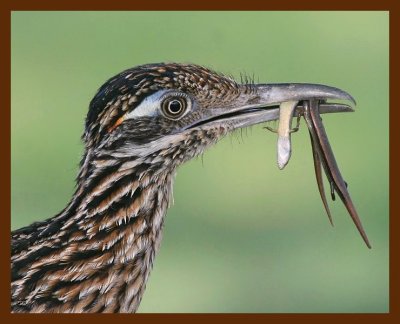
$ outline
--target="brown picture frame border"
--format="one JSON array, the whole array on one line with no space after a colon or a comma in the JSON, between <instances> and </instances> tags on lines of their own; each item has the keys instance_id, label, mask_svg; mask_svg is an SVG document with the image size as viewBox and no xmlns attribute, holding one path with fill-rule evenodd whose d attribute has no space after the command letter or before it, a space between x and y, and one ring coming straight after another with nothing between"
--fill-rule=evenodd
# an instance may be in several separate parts
<instances>
[{"instance_id":1,"label":"brown picture frame border","mask_svg":"<svg viewBox=\"0 0 400 324\"><path fill-rule=\"evenodd\" d=\"M396 124L400 109L397 107L395 95L399 90L399 63L400 57L398 48L399 38L399 10L397 2L384 0L372 2L352 0L321 1L315 0L303 2L294 0L276 1L269 3L265 1L239 2L208 1L192 2L180 0L138 2L117 0L110 1L98 0L35 0L1 0L0 5L0 28L1 42L0 61L1 119L0 136L2 153L1 164L1 205L2 213L0 242L1 246L0 271L0 314L5 323L18 322L40 323L67 322L75 320L95 321L97 323L108 323L111 319L121 323L146 322L202 323L211 321L232 323L265 322L275 323L276 321L306 323L368 322L391 323L400 321L399 249L400 245L399 226L399 190L395 183L399 176L399 162L398 154L400 134ZM10 270L11 182L11 47L11 15L13 11L79 11L162 10L168 11L197 10L232 10L236 11L259 10L327 10L388 11L390 22L390 114L389 132L390 136L390 193L389 197L390 207L390 311L386 314L297 314L293 313L287 314L171 314L10 314Z\"/></svg>"}]
</instances>

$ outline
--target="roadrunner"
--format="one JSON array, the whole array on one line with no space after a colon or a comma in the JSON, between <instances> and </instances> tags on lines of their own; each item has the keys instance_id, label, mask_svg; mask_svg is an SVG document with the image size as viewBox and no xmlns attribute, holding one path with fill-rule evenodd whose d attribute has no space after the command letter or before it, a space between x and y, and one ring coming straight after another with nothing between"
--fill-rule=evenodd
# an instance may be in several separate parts
<instances>
[{"instance_id":1,"label":"roadrunner","mask_svg":"<svg viewBox=\"0 0 400 324\"><path fill-rule=\"evenodd\" d=\"M63 211L48 220L36 223L12 232L11 281L11 303L13 312L135 312L140 303L156 252L160 244L165 214L171 201L173 179L178 166L200 154L223 137L236 129L278 119L280 106L289 102L296 110L295 114L299 114L300 105L308 100L340 99L353 101L352 97L339 89L322 85L304 84L239 84L229 77L219 74L200 66L188 64L160 64L143 65L126 70L107 81L98 91L90 103L83 136L85 148L73 197ZM327 112L343 111L342 106L332 106Z\"/></svg>"}]
</instances>

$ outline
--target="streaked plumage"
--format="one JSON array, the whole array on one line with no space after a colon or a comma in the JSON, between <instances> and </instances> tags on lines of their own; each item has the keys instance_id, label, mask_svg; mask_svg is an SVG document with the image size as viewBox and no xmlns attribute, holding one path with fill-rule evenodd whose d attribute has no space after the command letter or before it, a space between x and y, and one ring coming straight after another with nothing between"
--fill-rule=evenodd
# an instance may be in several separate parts
<instances>
[{"instance_id":1,"label":"streaked plumage","mask_svg":"<svg viewBox=\"0 0 400 324\"><path fill-rule=\"evenodd\" d=\"M201 153L235 128L242 127L272 119L269 115L278 103L268 101L268 91L275 91L273 86L265 85L239 84L230 78L196 65L172 64L160 64L145 65L126 70L107 81L98 91L90 104L83 137L85 148L77 180L76 190L70 202L62 212L46 221L34 223L12 233L12 312L135 312L139 305L161 239L164 217L171 201L173 179L178 166ZM323 98L349 99L341 90L326 87ZM190 107L181 118L174 118L180 97ZM310 94L297 95L298 100L319 96ZM168 105L170 117L162 111L161 105ZM267 114L265 106L275 104Z\"/></svg>"}]
</instances>

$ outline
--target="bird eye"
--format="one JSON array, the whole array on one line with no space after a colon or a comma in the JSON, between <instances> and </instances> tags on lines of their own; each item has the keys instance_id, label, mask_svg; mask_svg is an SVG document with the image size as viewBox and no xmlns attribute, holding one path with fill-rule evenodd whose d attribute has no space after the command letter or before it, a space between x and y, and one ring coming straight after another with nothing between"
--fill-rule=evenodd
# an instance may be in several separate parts
<instances>
[{"instance_id":1,"label":"bird eye","mask_svg":"<svg viewBox=\"0 0 400 324\"><path fill-rule=\"evenodd\" d=\"M163 101L161 106L163 114L168 118L171 119L178 119L183 116L187 109L188 104L186 98L182 97L169 97L171 98L167 98Z\"/></svg>"}]
</instances>

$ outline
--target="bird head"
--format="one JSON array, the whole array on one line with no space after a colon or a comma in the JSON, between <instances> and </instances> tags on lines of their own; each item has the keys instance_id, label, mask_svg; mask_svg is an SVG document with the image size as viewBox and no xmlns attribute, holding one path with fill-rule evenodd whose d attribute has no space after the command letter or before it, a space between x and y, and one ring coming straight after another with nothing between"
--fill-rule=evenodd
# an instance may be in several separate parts
<instances>
[{"instance_id":1,"label":"bird head","mask_svg":"<svg viewBox=\"0 0 400 324\"><path fill-rule=\"evenodd\" d=\"M161 162L165 165L177 165L194 157L235 129L278 119L280 106L286 102L293 102L295 106L299 101L310 99L341 99L354 101L350 95L339 89L322 85L308 84L239 84L231 78L197 65L169 63L143 65L126 70L110 79L100 88L90 104L83 138L87 149L102 155L109 154L123 158L134 156L148 157L147 161Z\"/></svg>"}]
</instances>

